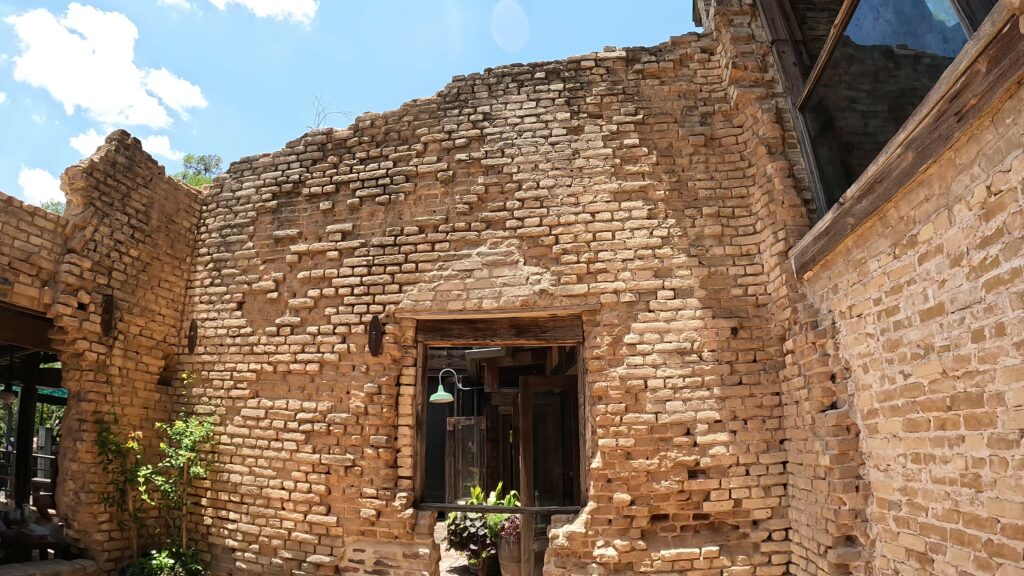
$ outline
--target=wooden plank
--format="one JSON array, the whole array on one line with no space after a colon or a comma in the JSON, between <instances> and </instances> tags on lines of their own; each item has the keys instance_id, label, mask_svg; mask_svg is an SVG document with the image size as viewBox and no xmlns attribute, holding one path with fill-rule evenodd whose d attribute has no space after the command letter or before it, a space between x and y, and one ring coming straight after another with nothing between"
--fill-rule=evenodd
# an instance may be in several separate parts
<instances>
[{"instance_id":1,"label":"wooden plank","mask_svg":"<svg viewBox=\"0 0 1024 576\"><path fill-rule=\"evenodd\" d=\"M549 516L563 514L572 514L579 513L582 508L578 506L529 506L513 507L480 505L429 503L420 503L415 509L444 512L466 512L489 513L511 513L515 514Z\"/></svg>"},{"instance_id":2,"label":"wooden plank","mask_svg":"<svg viewBox=\"0 0 1024 576\"><path fill-rule=\"evenodd\" d=\"M801 110L820 79L853 16L860 0L844 0L820 54L811 71L796 103L797 110Z\"/></svg>"},{"instance_id":3,"label":"wooden plank","mask_svg":"<svg viewBox=\"0 0 1024 576\"><path fill-rule=\"evenodd\" d=\"M600 310L600 304L584 304L552 307L539 307L516 309L502 309L451 311L431 311L397 310L394 314L394 318L409 318L419 320L444 320L473 319L512 318L525 318L576 315L586 312Z\"/></svg>"},{"instance_id":4,"label":"wooden plank","mask_svg":"<svg viewBox=\"0 0 1024 576\"><path fill-rule=\"evenodd\" d=\"M527 386L520 386L519 401L520 475L520 494L522 505L525 509L534 506L533 455L533 398L532 389ZM522 514L521 519L521 537L520 541L521 551L521 576L533 576L534 572L535 518L530 514Z\"/></svg>"},{"instance_id":5,"label":"wooden plank","mask_svg":"<svg viewBox=\"0 0 1024 576\"><path fill-rule=\"evenodd\" d=\"M14 501L17 507L27 506L29 502L32 474L33 444L35 432L34 428L36 412L37 392L34 381L30 382L22 386L18 398L18 415L16 427L16 437Z\"/></svg>"},{"instance_id":6,"label":"wooden plank","mask_svg":"<svg viewBox=\"0 0 1024 576\"><path fill-rule=\"evenodd\" d=\"M586 389L587 371L583 347L579 345L577 349L578 379L577 388L578 408L580 420L579 453L579 499L578 504L582 505L586 503L590 469L586 464L591 452L590 442L592 431L590 408L588 401L589 396Z\"/></svg>"},{"instance_id":7,"label":"wooden plank","mask_svg":"<svg viewBox=\"0 0 1024 576\"><path fill-rule=\"evenodd\" d=\"M541 318L505 318L450 320L422 320L417 322L417 341L437 346L482 345L493 346L546 346L562 344L569 345L583 341L582 319L576 316Z\"/></svg>"},{"instance_id":8,"label":"wooden plank","mask_svg":"<svg viewBox=\"0 0 1024 576\"><path fill-rule=\"evenodd\" d=\"M803 276L931 165L995 104L1024 80L1024 42L1017 21L1018 15L1001 2L917 109L879 155L836 204L791 251L790 259L798 276Z\"/></svg>"},{"instance_id":9,"label":"wooden plank","mask_svg":"<svg viewBox=\"0 0 1024 576\"><path fill-rule=\"evenodd\" d=\"M494 393L498 391L499 382L498 373L498 366L495 358L488 358L483 361L484 371L484 390L489 393Z\"/></svg>"},{"instance_id":10,"label":"wooden plank","mask_svg":"<svg viewBox=\"0 0 1024 576\"><path fill-rule=\"evenodd\" d=\"M55 351L48 334L52 326L52 320L42 316L0 305L0 343L11 344L41 351Z\"/></svg>"},{"instance_id":11,"label":"wooden plank","mask_svg":"<svg viewBox=\"0 0 1024 576\"><path fill-rule=\"evenodd\" d=\"M426 476L425 472L427 403L425 397L430 394L429 387L426 376L427 358L427 346L421 343L416 346L416 391L414 395L415 409L415 433L414 502L419 503L422 499Z\"/></svg>"}]
</instances>

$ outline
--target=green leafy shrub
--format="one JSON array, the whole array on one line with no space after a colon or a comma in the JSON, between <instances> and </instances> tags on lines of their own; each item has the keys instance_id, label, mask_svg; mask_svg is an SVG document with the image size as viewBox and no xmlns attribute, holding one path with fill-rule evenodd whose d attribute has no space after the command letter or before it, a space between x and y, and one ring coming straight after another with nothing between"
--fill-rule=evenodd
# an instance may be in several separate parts
<instances>
[{"instance_id":1,"label":"green leafy shrub","mask_svg":"<svg viewBox=\"0 0 1024 576\"><path fill-rule=\"evenodd\" d=\"M191 503L189 495L194 479L205 479L208 473L200 449L213 438L214 425L211 420L194 416L181 417L171 423L157 423L155 427L165 435L165 440L159 444L164 457L155 465L142 466L138 474L143 479L142 496L145 501L158 507L164 512L172 529L179 534L179 545L188 547L187 518Z\"/></svg>"},{"instance_id":2,"label":"green leafy shrub","mask_svg":"<svg viewBox=\"0 0 1024 576\"><path fill-rule=\"evenodd\" d=\"M139 538L144 522L141 503L139 499L144 487L144 481L140 473L143 468L140 463L142 433L137 431L128 432L126 438L122 438L109 421L101 419L97 421L98 430L97 445L101 466L111 479L111 489L100 496L101 501L121 513L120 528L128 531L131 544L132 558L138 558Z\"/></svg>"},{"instance_id":3,"label":"green leafy shrub","mask_svg":"<svg viewBox=\"0 0 1024 576\"><path fill-rule=\"evenodd\" d=\"M126 576L203 576L205 571L199 559L198 553L195 549L189 548L170 547L160 550L154 550L148 555L130 564L126 572Z\"/></svg>"}]
</instances>

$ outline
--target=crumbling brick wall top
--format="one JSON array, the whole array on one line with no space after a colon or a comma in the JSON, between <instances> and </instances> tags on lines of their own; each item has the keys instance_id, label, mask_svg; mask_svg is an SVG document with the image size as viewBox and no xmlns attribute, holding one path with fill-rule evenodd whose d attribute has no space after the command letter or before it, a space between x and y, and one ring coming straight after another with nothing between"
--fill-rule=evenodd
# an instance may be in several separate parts
<instances>
[{"instance_id":1,"label":"crumbling brick wall top","mask_svg":"<svg viewBox=\"0 0 1024 576\"><path fill-rule=\"evenodd\" d=\"M25 203L11 196L0 193L0 303L7 303L47 315L53 300L52 283L63 248L63 231L67 221L58 215Z\"/></svg>"}]
</instances>

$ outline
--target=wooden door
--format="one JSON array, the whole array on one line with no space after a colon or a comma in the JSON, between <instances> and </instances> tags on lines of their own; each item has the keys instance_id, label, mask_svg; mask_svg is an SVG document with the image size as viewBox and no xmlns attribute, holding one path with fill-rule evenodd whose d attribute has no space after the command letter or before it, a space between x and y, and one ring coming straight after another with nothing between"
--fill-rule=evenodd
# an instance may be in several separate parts
<instances>
[{"instance_id":1,"label":"wooden door","mask_svg":"<svg viewBox=\"0 0 1024 576\"><path fill-rule=\"evenodd\" d=\"M578 376L525 376L520 379L519 404L520 456L520 490L523 506L560 506L579 504L579 448L581 435L578 420ZM540 571L535 564L543 562L543 555L547 545L546 536L536 537L537 527L547 527L549 518L538 519L529 513L522 517L522 570L524 576L531 576Z\"/></svg>"},{"instance_id":2,"label":"wooden door","mask_svg":"<svg viewBox=\"0 0 1024 576\"><path fill-rule=\"evenodd\" d=\"M446 503L454 503L468 497L472 487L482 485L483 480L485 419L481 417L447 417L445 453L446 473Z\"/></svg>"}]
</instances>

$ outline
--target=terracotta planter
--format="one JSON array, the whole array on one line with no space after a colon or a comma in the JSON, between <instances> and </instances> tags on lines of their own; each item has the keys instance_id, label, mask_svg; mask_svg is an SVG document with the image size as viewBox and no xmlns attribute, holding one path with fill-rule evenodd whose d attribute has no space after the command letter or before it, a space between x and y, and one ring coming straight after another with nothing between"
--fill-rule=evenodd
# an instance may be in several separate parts
<instances>
[{"instance_id":1,"label":"terracotta planter","mask_svg":"<svg viewBox=\"0 0 1024 576\"><path fill-rule=\"evenodd\" d=\"M501 576L519 576L521 568L521 550L519 540L511 540L503 537L498 543L497 549L499 562L501 571Z\"/></svg>"}]
</instances>

